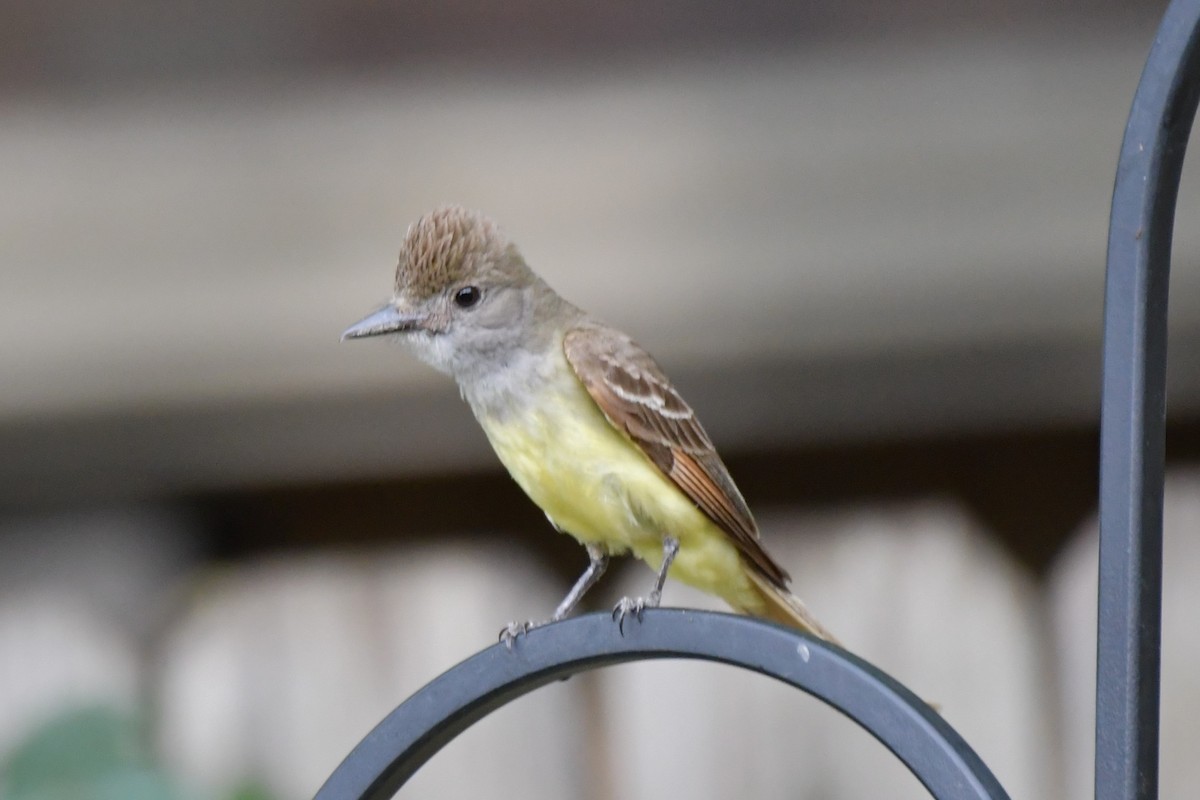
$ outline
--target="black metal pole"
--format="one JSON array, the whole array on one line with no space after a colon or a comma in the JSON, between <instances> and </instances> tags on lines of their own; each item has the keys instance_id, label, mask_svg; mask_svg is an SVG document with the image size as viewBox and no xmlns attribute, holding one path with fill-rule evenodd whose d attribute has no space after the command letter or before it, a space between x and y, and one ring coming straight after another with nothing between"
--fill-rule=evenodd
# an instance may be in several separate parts
<instances>
[{"instance_id":1,"label":"black metal pole","mask_svg":"<svg viewBox=\"0 0 1200 800\"><path fill-rule=\"evenodd\" d=\"M505 704L537 688L579 672L618 663L663 658L700 659L734 665L768 675L806 691L852 718L898 756L938 800L1008 800L1008 796L981 760L942 717L889 676L840 648L773 624L741 616L679 609L650 609L641 623L626 621L623 635L608 614L592 614L539 628L520 638L511 650L497 644L452 668L403 702L358 744L317 793L316 800L387 800L424 763L470 725Z\"/></svg>"},{"instance_id":2,"label":"black metal pole","mask_svg":"<svg viewBox=\"0 0 1200 800\"><path fill-rule=\"evenodd\" d=\"M1118 166L1110 222L1105 301L1103 399L1101 429L1100 509L1095 792L1097 800L1152 800L1157 797L1161 615L1162 534L1168 281L1174 212L1183 159L1200 92L1200 0L1174 0L1164 16L1133 101Z\"/></svg>"}]
</instances>

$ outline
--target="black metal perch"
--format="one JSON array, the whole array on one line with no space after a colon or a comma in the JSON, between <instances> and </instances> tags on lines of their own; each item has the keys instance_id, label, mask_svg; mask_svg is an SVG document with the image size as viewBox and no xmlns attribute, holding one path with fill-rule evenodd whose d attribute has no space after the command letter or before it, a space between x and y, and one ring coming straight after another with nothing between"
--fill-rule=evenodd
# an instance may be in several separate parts
<instances>
[{"instance_id":1,"label":"black metal perch","mask_svg":"<svg viewBox=\"0 0 1200 800\"><path fill-rule=\"evenodd\" d=\"M735 615L677 609L647 609L642 622L626 622L623 636L609 614L593 614L539 628L520 638L511 651L498 644L457 665L413 695L381 722L340 765L316 796L318 800L386 800L430 757L477 720L514 699L551 682L592 668L633 661L668 658L700 659L733 665L774 677L818 697L855 720L897 755L936 797L1007 800L1007 795L980 759L937 713L886 674L839 648L773 624Z\"/></svg>"},{"instance_id":2,"label":"black metal perch","mask_svg":"<svg viewBox=\"0 0 1200 800\"><path fill-rule=\"evenodd\" d=\"M1096 731L1096 800L1152 800L1157 797L1161 612L1162 536L1168 281L1175 206L1183 159L1200 92L1200 0L1177 0L1170 5L1159 28L1133 102L1119 159L1110 220L1105 302L1103 403L1101 422L1100 519Z\"/></svg>"},{"instance_id":3,"label":"black metal perch","mask_svg":"<svg viewBox=\"0 0 1200 800\"><path fill-rule=\"evenodd\" d=\"M1200 96L1200 0L1174 0L1164 16L1135 96L1118 165L1110 225L1105 306L1103 407L1101 420L1100 553L1097 683L1096 800L1155 800L1157 793L1167 294L1174 211L1185 148ZM386 800L425 762L470 725L497 708L548 683L588 669L645 659L684 658L721 662L775 677L815 696L852 718L897 755L938 800L1008 797L982 761L942 718L892 678L845 651L780 627L747 618L705 612L664 609L647 611L643 623L627 625L624 637L607 614L590 615L534 630L510 651L499 644L467 659L414 694L371 731L327 780L315 800Z\"/></svg>"}]
</instances>

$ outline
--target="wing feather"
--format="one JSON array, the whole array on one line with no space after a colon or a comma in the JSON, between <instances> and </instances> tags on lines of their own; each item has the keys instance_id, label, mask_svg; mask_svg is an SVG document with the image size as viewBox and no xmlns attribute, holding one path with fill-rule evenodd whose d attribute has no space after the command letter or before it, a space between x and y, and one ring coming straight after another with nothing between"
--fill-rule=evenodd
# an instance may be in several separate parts
<instances>
[{"instance_id":1,"label":"wing feather","mask_svg":"<svg viewBox=\"0 0 1200 800\"><path fill-rule=\"evenodd\" d=\"M679 487L736 544L743 556L769 580L783 588L790 577L761 546L757 526L749 509L696 416L649 354L624 334L597 324L585 324L566 333L563 349L569 364L611 425L628 435L657 467Z\"/></svg>"}]
</instances>

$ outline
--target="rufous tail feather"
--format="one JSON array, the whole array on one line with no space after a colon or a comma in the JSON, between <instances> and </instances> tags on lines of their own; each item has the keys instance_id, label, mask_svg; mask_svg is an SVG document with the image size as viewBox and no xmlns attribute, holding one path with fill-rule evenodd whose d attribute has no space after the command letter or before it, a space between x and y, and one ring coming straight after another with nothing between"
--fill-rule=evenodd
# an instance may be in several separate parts
<instances>
[{"instance_id":1,"label":"rufous tail feather","mask_svg":"<svg viewBox=\"0 0 1200 800\"><path fill-rule=\"evenodd\" d=\"M752 579L757 590L764 603L764 609L751 612L766 619L786 625L816 636L833 644L841 644L830 631L820 624L799 599L783 588L776 585L753 569L747 569L746 573Z\"/></svg>"},{"instance_id":2,"label":"rufous tail feather","mask_svg":"<svg viewBox=\"0 0 1200 800\"><path fill-rule=\"evenodd\" d=\"M785 589L774 584L751 568L745 571L752 580L764 604L764 608L756 611L745 609L743 611L786 625L816 636L833 644L841 646L839 641L822 625L815 619L800 600ZM941 713L941 705L935 702L925 701L936 713Z\"/></svg>"}]
</instances>

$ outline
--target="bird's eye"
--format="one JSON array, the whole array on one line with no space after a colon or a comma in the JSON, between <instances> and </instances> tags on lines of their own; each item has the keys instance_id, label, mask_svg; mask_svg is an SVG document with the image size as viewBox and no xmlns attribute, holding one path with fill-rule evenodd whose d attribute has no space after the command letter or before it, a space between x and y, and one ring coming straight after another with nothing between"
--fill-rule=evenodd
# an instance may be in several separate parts
<instances>
[{"instance_id":1,"label":"bird's eye","mask_svg":"<svg viewBox=\"0 0 1200 800\"><path fill-rule=\"evenodd\" d=\"M481 290L475 286L467 286L458 290L454 296L454 302L461 308L469 308L477 304L482 296Z\"/></svg>"}]
</instances>

